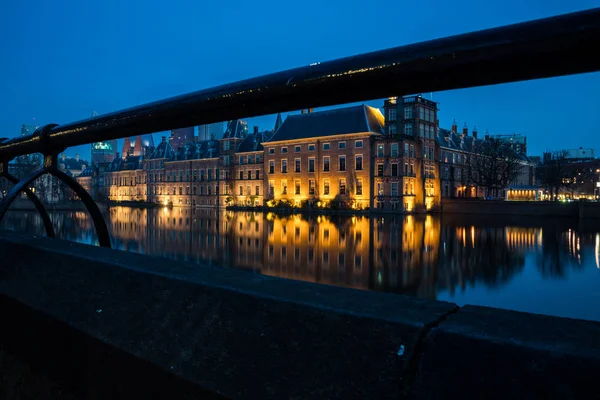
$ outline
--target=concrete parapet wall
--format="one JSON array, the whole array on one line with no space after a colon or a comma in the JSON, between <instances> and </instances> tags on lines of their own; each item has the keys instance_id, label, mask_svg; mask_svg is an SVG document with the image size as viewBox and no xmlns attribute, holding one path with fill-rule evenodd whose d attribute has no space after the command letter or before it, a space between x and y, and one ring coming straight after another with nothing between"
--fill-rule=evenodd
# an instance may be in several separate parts
<instances>
[{"instance_id":1,"label":"concrete parapet wall","mask_svg":"<svg viewBox=\"0 0 600 400\"><path fill-rule=\"evenodd\" d=\"M30 364L51 380L84 398L89 392L102 394L99 398L169 398L181 398L182 392L201 396L204 391L229 398L270 399L295 398L397 398L407 391L406 370L410 370L414 350L427 329L456 308L453 304L279 279L239 271L206 267L44 238L26 238L0 234L0 314L3 318L0 334L0 349Z\"/></svg>"},{"instance_id":2,"label":"concrete parapet wall","mask_svg":"<svg viewBox=\"0 0 600 400\"><path fill-rule=\"evenodd\" d=\"M600 324L475 307L458 308L455 304L273 278L240 271L206 267L56 240L19 236L0 231L0 377L0 398L66 398L116 399L121 398L237 398L241 399L322 398L356 399L373 398L437 398L442 394L447 397L490 398L522 397L521 392L544 398L576 395L595 388L595 381L587 378L600 368Z\"/></svg>"}]
</instances>

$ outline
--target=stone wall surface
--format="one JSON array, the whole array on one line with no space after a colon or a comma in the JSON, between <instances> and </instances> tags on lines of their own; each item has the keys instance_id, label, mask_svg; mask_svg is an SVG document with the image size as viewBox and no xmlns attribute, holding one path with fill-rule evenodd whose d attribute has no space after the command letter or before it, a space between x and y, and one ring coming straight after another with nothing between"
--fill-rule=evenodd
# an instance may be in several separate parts
<instances>
[{"instance_id":1,"label":"stone wall surface","mask_svg":"<svg viewBox=\"0 0 600 400\"><path fill-rule=\"evenodd\" d=\"M593 388L593 372L600 370L600 327L598 323L468 306L459 309L455 304L280 279L239 271L203 266L62 241L0 232L0 369L2 398L184 398L288 399L315 398L441 398L445 397L490 398L522 397L541 398L575 398ZM35 396L47 392L49 397Z\"/></svg>"}]
</instances>

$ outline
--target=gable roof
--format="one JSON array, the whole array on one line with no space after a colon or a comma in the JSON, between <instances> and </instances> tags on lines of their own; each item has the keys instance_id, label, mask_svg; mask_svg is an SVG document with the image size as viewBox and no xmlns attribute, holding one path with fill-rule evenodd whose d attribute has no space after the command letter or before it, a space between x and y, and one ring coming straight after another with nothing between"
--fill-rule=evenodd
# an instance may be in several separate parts
<instances>
[{"instance_id":1,"label":"gable roof","mask_svg":"<svg viewBox=\"0 0 600 400\"><path fill-rule=\"evenodd\" d=\"M288 116L280 127L274 134L270 141L279 141L311 138L342 134L361 133L366 132L383 133L384 117L378 109L364 105L336 109Z\"/></svg>"}]
</instances>

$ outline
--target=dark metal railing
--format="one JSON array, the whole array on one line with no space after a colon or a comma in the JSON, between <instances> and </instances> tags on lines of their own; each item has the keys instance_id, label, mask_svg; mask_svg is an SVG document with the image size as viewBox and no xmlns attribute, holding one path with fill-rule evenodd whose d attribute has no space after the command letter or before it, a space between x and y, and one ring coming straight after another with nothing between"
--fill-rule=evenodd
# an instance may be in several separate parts
<instances>
[{"instance_id":1,"label":"dark metal railing","mask_svg":"<svg viewBox=\"0 0 600 400\"><path fill-rule=\"evenodd\" d=\"M46 156L45 171L56 176L56 154L71 146L215 122L313 107L330 105L424 92L436 91L551 77L596 71L600 70L600 58L596 56L600 45L600 7L590 10L408 45L320 63L215 87L63 125L51 125L31 135L0 142L0 165L20 155L39 152ZM0 220L6 207L7 198L0 206Z\"/></svg>"}]
</instances>

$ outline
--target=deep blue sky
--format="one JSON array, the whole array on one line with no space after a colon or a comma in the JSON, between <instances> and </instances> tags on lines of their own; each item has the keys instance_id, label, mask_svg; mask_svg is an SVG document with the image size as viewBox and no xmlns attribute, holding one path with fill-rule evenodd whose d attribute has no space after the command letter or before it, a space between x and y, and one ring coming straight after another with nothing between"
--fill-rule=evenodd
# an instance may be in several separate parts
<instances>
[{"instance_id":1,"label":"deep blue sky","mask_svg":"<svg viewBox=\"0 0 600 400\"><path fill-rule=\"evenodd\" d=\"M275 1L204 1L106 0L91 2L76 0L23 0L0 2L0 136L17 136L22 123L63 123L88 117L94 109L100 114L182 93L311 63L491 27L600 6L599 0L515 0L493 1L458 0L433 3L398 1L307 0L295 2ZM599 73L447 92L434 93L433 99L440 102L440 125L449 128L454 117L461 128L465 121L471 129L475 124L480 132L503 133L517 132L528 135L529 154L540 154L543 150L584 146L600 151ZM248 125L258 125L265 129L273 127L273 116L251 119ZM89 157L89 147L69 150ZM369 104L381 107L381 100Z\"/></svg>"}]
</instances>

